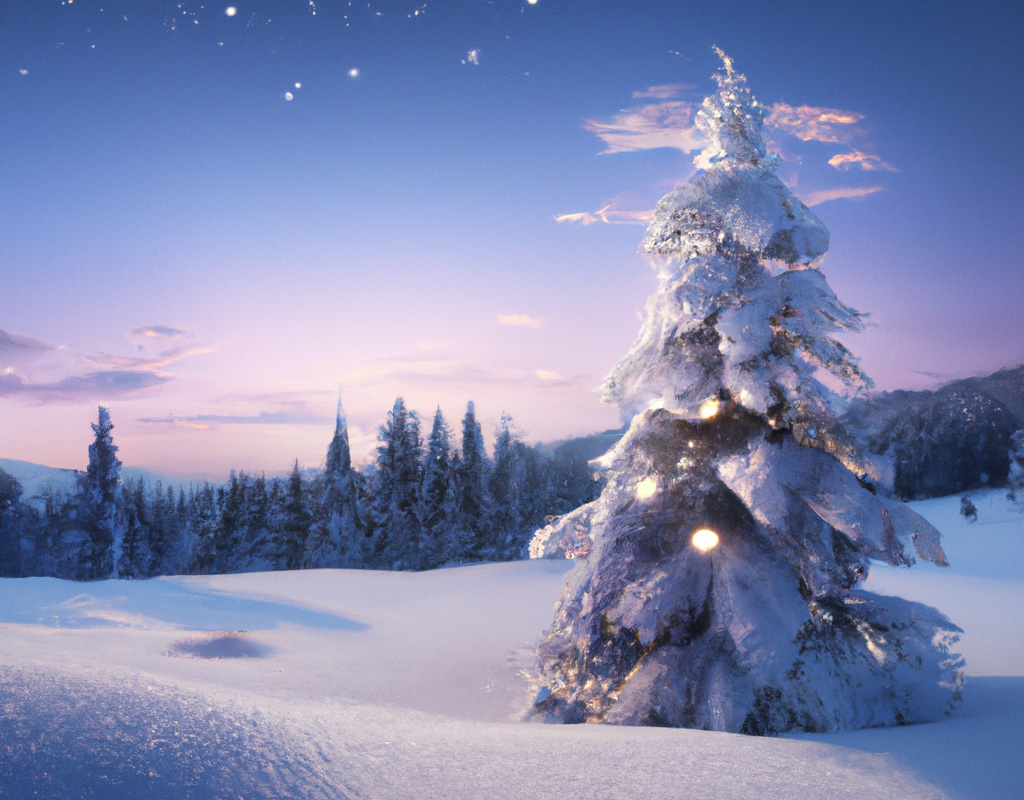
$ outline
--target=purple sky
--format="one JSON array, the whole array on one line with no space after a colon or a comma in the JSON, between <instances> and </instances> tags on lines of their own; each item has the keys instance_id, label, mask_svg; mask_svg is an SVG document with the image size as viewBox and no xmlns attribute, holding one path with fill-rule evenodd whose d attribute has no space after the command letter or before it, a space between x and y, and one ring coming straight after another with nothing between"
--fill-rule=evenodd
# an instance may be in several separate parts
<instances>
[{"instance_id":1,"label":"purple sky","mask_svg":"<svg viewBox=\"0 0 1024 800\"><path fill-rule=\"evenodd\" d=\"M507 411L530 440L549 440L618 426L618 409L600 404L591 390L629 348L654 277L636 253L645 216L661 196L692 175L692 111L713 87L714 43L730 54L772 116L772 138L783 159L779 174L830 228L833 244L822 268L842 301L871 314L870 330L847 341L880 389L919 388L1024 362L1020 132L1024 125L1018 41L1024 15L1017 3L939 4L839 3L738 3L456 0L451 2L135 2L43 1L0 4L0 193L0 457L82 468L98 403L109 404L123 461L169 474L221 478L232 468L273 473L323 462L341 383L357 458L371 454L377 428L399 393L427 420L439 404L454 426L472 398L487 430Z\"/></svg>"}]
</instances>

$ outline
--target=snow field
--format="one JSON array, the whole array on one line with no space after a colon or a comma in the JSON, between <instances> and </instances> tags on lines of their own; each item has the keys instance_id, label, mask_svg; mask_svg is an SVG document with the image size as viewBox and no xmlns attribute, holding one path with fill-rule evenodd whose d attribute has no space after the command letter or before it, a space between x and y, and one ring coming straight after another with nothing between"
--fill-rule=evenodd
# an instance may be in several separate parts
<instances>
[{"instance_id":1,"label":"snow field","mask_svg":"<svg viewBox=\"0 0 1024 800\"><path fill-rule=\"evenodd\" d=\"M950 569L919 565L910 571L876 567L867 588L933 604L967 630L963 640L968 676L964 706L953 720L903 728L769 739L687 730L601 726L554 726L518 721L534 690L529 679L534 647L548 624L571 562L545 561L493 564L414 574L328 570L80 583L38 578L0 580L0 797L154 797L437 798L844 798L1014 798L1024 796L1024 736L1023 579L1015 574L1024 555L1024 519L997 491L977 496L978 523L959 518L957 497L912 504L943 532Z\"/></svg>"}]
</instances>

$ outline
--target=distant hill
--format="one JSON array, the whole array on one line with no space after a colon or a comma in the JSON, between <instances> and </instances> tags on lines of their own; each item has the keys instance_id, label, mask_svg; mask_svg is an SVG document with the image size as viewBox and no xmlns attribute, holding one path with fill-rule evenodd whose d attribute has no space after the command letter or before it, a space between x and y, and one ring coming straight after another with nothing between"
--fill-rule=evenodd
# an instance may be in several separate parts
<instances>
[{"instance_id":1,"label":"distant hill","mask_svg":"<svg viewBox=\"0 0 1024 800\"><path fill-rule=\"evenodd\" d=\"M883 393L853 401L844 419L845 424L859 435L872 453L883 456L892 463L894 489L899 496L909 499L950 495L989 485L1004 485L1009 468L1010 438L1015 431L1024 428L1024 365L985 376L955 381L930 391L897 391Z\"/></svg>"},{"instance_id":2,"label":"distant hill","mask_svg":"<svg viewBox=\"0 0 1024 800\"><path fill-rule=\"evenodd\" d=\"M626 427L585 436L547 442L541 444L539 449L552 455L569 456L587 461L601 456L617 443L625 433Z\"/></svg>"},{"instance_id":3,"label":"distant hill","mask_svg":"<svg viewBox=\"0 0 1024 800\"><path fill-rule=\"evenodd\" d=\"M54 468L29 462L0 458L0 469L15 478L22 488L21 501L30 502L42 496L48 487L60 493L73 491L76 485L76 470Z\"/></svg>"},{"instance_id":4,"label":"distant hill","mask_svg":"<svg viewBox=\"0 0 1024 800\"><path fill-rule=\"evenodd\" d=\"M78 470L71 469L55 468L30 462L11 459L0 458L0 469L15 478L22 488L21 501L31 503L42 498L48 487L57 493L73 492L76 488ZM123 465L121 472L123 478L143 478L151 486L159 479L166 485L180 485L184 483L181 479L166 478L144 469Z\"/></svg>"}]
</instances>

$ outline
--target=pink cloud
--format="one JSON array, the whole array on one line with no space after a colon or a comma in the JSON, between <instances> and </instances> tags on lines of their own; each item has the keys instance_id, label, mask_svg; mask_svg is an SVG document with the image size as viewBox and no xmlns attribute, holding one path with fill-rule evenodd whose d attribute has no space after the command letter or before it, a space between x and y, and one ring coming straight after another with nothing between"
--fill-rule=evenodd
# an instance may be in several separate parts
<instances>
[{"instance_id":1,"label":"pink cloud","mask_svg":"<svg viewBox=\"0 0 1024 800\"><path fill-rule=\"evenodd\" d=\"M800 106L794 107L784 103L776 103L771 108L766 121L768 126L780 129L803 141L813 141L837 143L849 141L858 131L854 126L865 118L860 113L822 107Z\"/></svg>"},{"instance_id":2,"label":"pink cloud","mask_svg":"<svg viewBox=\"0 0 1024 800\"><path fill-rule=\"evenodd\" d=\"M858 166L865 171L883 171L898 172L899 170L883 161L880 157L863 153L857 149L850 153L838 154L829 159L828 164L834 168L846 170L853 166Z\"/></svg>"},{"instance_id":3,"label":"pink cloud","mask_svg":"<svg viewBox=\"0 0 1024 800\"><path fill-rule=\"evenodd\" d=\"M544 319L533 318L523 314L512 314L510 315L499 315L496 320L501 324L507 326L526 326L534 329L538 329L543 325Z\"/></svg>"},{"instance_id":4,"label":"pink cloud","mask_svg":"<svg viewBox=\"0 0 1024 800\"><path fill-rule=\"evenodd\" d=\"M636 109L624 110L607 122L594 119L585 120L584 128L600 137L607 147L600 154L607 154L638 151L666 147L675 148L687 153L703 147L703 139L693 126L694 105L681 101L666 101L661 103L647 105Z\"/></svg>"}]
</instances>

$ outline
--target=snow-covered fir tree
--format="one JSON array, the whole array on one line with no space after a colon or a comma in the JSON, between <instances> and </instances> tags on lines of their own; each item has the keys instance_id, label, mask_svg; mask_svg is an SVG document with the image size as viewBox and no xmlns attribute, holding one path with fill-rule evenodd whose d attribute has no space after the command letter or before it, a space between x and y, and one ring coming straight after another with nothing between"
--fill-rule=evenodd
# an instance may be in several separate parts
<instances>
[{"instance_id":1,"label":"snow-covered fir tree","mask_svg":"<svg viewBox=\"0 0 1024 800\"><path fill-rule=\"evenodd\" d=\"M148 575L163 575L180 574L183 570L186 557L184 550L184 507L179 515L179 504L177 498L181 497L180 488L177 492L172 484L163 488L161 480L157 480L153 489L150 505L149 528L149 538L152 561Z\"/></svg>"},{"instance_id":2,"label":"snow-covered fir tree","mask_svg":"<svg viewBox=\"0 0 1024 800\"><path fill-rule=\"evenodd\" d=\"M493 459L487 482L489 505L485 529L491 558L502 560L522 557L533 530L542 517L546 501L544 496L546 487L541 478L537 451L525 445L516 430L510 415L503 413L495 442Z\"/></svg>"},{"instance_id":3,"label":"snow-covered fir tree","mask_svg":"<svg viewBox=\"0 0 1024 800\"><path fill-rule=\"evenodd\" d=\"M227 484L217 489L217 506L219 513L219 520L214 532L212 560L210 571L214 573L239 572L244 570L243 556L247 529L246 490L248 478L244 471L239 473L232 471Z\"/></svg>"},{"instance_id":4,"label":"snow-covered fir tree","mask_svg":"<svg viewBox=\"0 0 1024 800\"><path fill-rule=\"evenodd\" d=\"M359 476L352 466L346 415L339 395L335 431L329 445L323 475L315 491L317 496L309 534L305 543L302 563L305 568L339 567L360 567L364 561L363 546L364 535L359 506Z\"/></svg>"},{"instance_id":5,"label":"snow-covered fir tree","mask_svg":"<svg viewBox=\"0 0 1024 800\"><path fill-rule=\"evenodd\" d=\"M457 462L451 441L451 432L439 406L434 415L425 458L422 491L423 558L422 567L428 569L450 564L461 563L468 559L473 541L472 534L463 523L458 504Z\"/></svg>"},{"instance_id":6,"label":"snow-covered fir tree","mask_svg":"<svg viewBox=\"0 0 1024 800\"><path fill-rule=\"evenodd\" d=\"M705 100L696 120L708 143L695 162L703 171L659 203L641 245L660 277L638 339L604 384L604 399L618 403L631 424L623 440L599 461L608 479L600 498L539 532L531 547L536 556L572 549L587 555L570 574L551 629L538 649L542 690L533 711L549 721L668 725L760 734L790 730L827 731L932 720L953 709L959 697L961 661L947 650L958 630L935 610L903 599L878 596L859 588L872 559L909 566L916 558L946 564L936 529L882 490L834 413L835 395L818 379L826 376L855 390L868 382L836 334L861 328L860 315L837 300L818 267L830 241L825 227L779 180L763 134L764 113L726 55L723 68L715 77L720 91Z\"/></svg>"},{"instance_id":7,"label":"snow-covered fir tree","mask_svg":"<svg viewBox=\"0 0 1024 800\"><path fill-rule=\"evenodd\" d=\"M301 565L303 547L309 532L310 514L307 507L305 487L297 458L288 479L284 494L285 498L280 523L275 528L275 538L278 543L275 554L275 569L298 569Z\"/></svg>"},{"instance_id":8,"label":"snow-covered fir tree","mask_svg":"<svg viewBox=\"0 0 1024 800\"><path fill-rule=\"evenodd\" d=\"M407 410L403 398L398 397L378 435L379 442L374 487L372 551L367 566L394 569L417 569L420 561L420 543L419 496L422 477L422 441L417 413Z\"/></svg>"},{"instance_id":9,"label":"snow-covered fir tree","mask_svg":"<svg viewBox=\"0 0 1024 800\"><path fill-rule=\"evenodd\" d=\"M84 536L81 542L83 549L78 558L80 570L76 576L85 579L99 579L112 577L118 560L123 530L118 512L117 494L120 483L121 464L116 455L118 449L112 438L113 427L107 407L99 406L98 421L91 424L95 439L89 447L89 464L79 483L79 495L78 523Z\"/></svg>"},{"instance_id":10,"label":"snow-covered fir tree","mask_svg":"<svg viewBox=\"0 0 1024 800\"><path fill-rule=\"evenodd\" d=\"M204 483L200 488L190 490L184 529L185 548L188 553L187 572L194 574L214 574L217 570L217 547L219 524L217 493L209 483Z\"/></svg>"}]
</instances>

